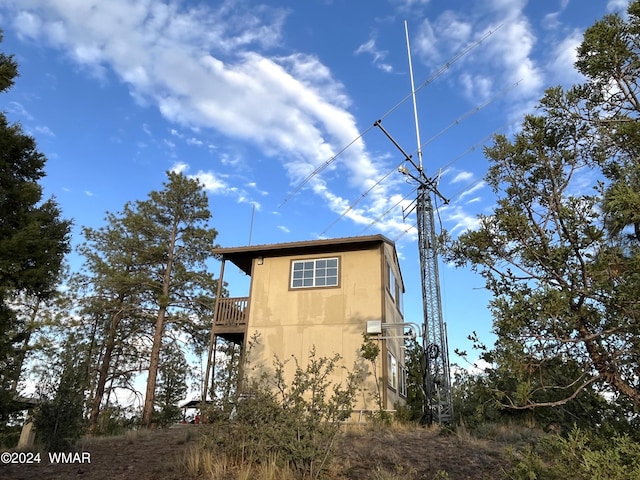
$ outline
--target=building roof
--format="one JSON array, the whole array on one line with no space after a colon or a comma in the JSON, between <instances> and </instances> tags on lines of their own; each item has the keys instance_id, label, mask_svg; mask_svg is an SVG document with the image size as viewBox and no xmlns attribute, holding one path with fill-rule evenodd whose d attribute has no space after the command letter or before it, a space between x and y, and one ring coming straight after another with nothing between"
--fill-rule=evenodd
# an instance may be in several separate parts
<instances>
[{"instance_id":1,"label":"building roof","mask_svg":"<svg viewBox=\"0 0 640 480\"><path fill-rule=\"evenodd\" d=\"M386 243L392 246L395 252L395 243L383 235L377 235L314 240L283 243L219 248L213 249L213 253L225 260L229 260L242 270L248 275L251 275L252 259L259 257L273 257L295 255L334 253L348 251L362 250L381 243Z\"/></svg>"}]
</instances>

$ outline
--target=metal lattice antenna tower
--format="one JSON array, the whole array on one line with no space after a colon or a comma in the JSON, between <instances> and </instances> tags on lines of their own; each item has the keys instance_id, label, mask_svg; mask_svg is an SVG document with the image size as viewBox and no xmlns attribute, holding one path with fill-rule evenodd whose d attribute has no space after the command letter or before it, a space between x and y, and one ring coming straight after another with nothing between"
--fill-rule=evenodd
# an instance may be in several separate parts
<instances>
[{"instance_id":1,"label":"metal lattice antenna tower","mask_svg":"<svg viewBox=\"0 0 640 480\"><path fill-rule=\"evenodd\" d=\"M440 424L451 423L453 418L452 391L446 325L443 318L438 265L437 240L434 219L434 211L431 198L432 186L421 183L419 187L416 202L416 211L421 274L424 317L423 330L423 347L425 355L425 373L424 386L426 401L424 421L429 424L434 421ZM438 194L437 189L433 193Z\"/></svg>"},{"instance_id":2,"label":"metal lattice antenna tower","mask_svg":"<svg viewBox=\"0 0 640 480\"><path fill-rule=\"evenodd\" d=\"M386 135L404 156L406 161L412 165L415 171L411 172L405 165L399 168L400 172L418 184L416 200L412 207L403 213L408 216L415 209L417 221L423 308L422 336L425 365L423 388L425 398L423 421L428 424L435 422L439 424L451 423L453 419L452 391L446 325L443 318L438 263L438 251L434 211L431 195L438 196L445 204L449 201L438 191L436 181L427 177L422 170L383 127L379 120L375 124Z\"/></svg>"},{"instance_id":3,"label":"metal lattice antenna tower","mask_svg":"<svg viewBox=\"0 0 640 480\"><path fill-rule=\"evenodd\" d=\"M452 391L446 325L443 318L438 263L438 251L434 211L431 195L436 195L446 203L449 201L438 191L436 181L427 177L424 173L411 56L407 23L405 21L405 28L413 101L415 126L418 149L418 165L409 156L383 127L380 120L375 123L400 151L404 155L405 159L413 168L413 173L404 165L399 168L400 172L418 184L416 200L414 206L416 210L420 264L423 310L423 320L422 333L425 368L423 382L424 400L423 411L423 421L429 425L435 421L439 424L451 423L453 419Z\"/></svg>"}]
</instances>

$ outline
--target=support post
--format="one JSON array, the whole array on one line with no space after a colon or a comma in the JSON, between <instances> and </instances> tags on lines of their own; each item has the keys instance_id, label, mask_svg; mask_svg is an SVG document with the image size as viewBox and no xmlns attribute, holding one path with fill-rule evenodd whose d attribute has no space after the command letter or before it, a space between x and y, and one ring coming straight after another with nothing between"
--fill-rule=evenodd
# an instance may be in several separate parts
<instances>
[{"instance_id":1,"label":"support post","mask_svg":"<svg viewBox=\"0 0 640 480\"><path fill-rule=\"evenodd\" d=\"M214 306L214 311L212 317L212 321L210 338L208 352L207 363L204 382L203 383L203 389L201 397L202 402L207 402L207 395L209 388L209 384L210 374L212 379L211 371L215 364L212 364L212 360L215 358L214 354L215 346L217 342L215 331L218 311L218 307L222 291L225 264L225 260L223 257L221 265Z\"/></svg>"}]
</instances>

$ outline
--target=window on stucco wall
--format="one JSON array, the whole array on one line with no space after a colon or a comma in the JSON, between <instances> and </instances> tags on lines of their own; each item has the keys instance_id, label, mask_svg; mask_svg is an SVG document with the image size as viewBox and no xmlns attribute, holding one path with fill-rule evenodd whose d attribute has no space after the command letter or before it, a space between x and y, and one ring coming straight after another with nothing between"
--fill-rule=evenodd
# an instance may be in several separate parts
<instances>
[{"instance_id":1,"label":"window on stucco wall","mask_svg":"<svg viewBox=\"0 0 640 480\"><path fill-rule=\"evenodd\" d=\"M339 270L339 260L336 256L335 258L312 259L307 260L293 261L291 268L291 288L310 288L317 287L338 286Z\"/></svg>"},{"instance_id":2,"label":"window on stucco wall","mask_svg":"<svg viewBox=\"0 0 640 480\"><path fill-rule=\"evenodd\" d=\"M394 355L390 352L388 352L388 385L394 388L397 388L398 382L398 370L397 361Z\"/></svg>"}]
</instances>

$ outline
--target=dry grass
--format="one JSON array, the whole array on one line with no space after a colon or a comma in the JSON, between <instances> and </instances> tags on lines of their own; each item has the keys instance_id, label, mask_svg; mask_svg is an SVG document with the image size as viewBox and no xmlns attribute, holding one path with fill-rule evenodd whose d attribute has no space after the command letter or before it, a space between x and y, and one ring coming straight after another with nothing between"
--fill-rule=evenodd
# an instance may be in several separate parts
<instances>
[{"instance_id":1,"label":"dry grass","mask_svg":"<svg viewBox=\"0 0 640 480\"><path fill-rule=\"evenodd\" d=\"M282 467L278 465L275 457L271 457L262 462L246 462L242 464L238 464L226 456L212 451L201 444L196 444L184 451L182 456L178 461L178 470L185 478L215 480L296 480L294 473L287 467Z\"/></svg>"},{"instance_id":2,"label":"dry grass","mask_svg":"<svg viewBox=\"0 0 640 480\"><path fill-rule=\"evenodd\" d=\"M384 429L350 428L346 430L336 461L343 466L342 478L374 480L453 479L493 480L506 478L500 466L507 464L503 453L504 445L485 439L478 439L465 429L444 433L438 427L427 428L406 426L393 426Z\"/></svg>"},{"instance_id":3,"label":"dry grass","mask_svg":"<svg viewBox=\"0 0 640 480\"><path fill-rule=\"evenodd\" d=\"M507 446L522 444L530 440L535 434L525 429L497 427L493 430L499 441L489 438L477 438L464 428L446 434L435 428L396 425L385 428L348 424L340 437L336 456L323 476L324 480L506 480L502 467L507 465L505 450ZM241 462L222 456L215 446L206 448L200 439L208 430L206 425L192 425L164 430L133 432L119 437L86 439L79 445L78 450L91 452L91 465L32 465L28 468L11 465L0 468L0 478L10 480L25 480L33 478L40 480L53 480L75 478L86 480L101 480L108 478L127 480L299 480L290 469L277 465L273 457L261 462L249 458Z\"/></svg>"}]
</instances>

